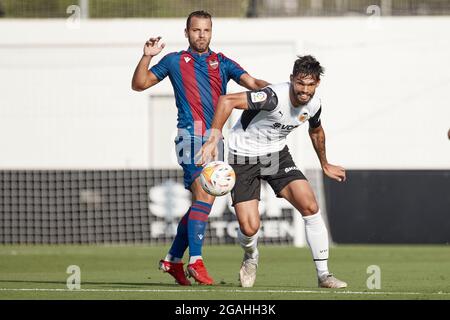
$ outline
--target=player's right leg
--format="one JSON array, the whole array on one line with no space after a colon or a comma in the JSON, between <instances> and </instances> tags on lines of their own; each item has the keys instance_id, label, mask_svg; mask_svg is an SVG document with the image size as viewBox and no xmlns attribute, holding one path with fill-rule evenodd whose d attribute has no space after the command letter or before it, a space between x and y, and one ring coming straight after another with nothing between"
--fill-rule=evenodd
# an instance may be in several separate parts
<instances>
[{"instance_id":1,"label":"player's right leg","mask_svg":"<svg viewBox=\"0 0 450 320\"><path fill-rule=\"evenodd\" d=\"M260 227L260 221L258 207L260 196L261 181L259 176L260 172L260 165L252 161L242 161L242 163L235 157L230 163L236 174L236 181L235 186L231 193L234 207L239 224L238 234L238 238L241 246L244 250L244 255L239 274L239 279L242 287L252 287L255 281L258 264L259 254L257 247L258 232Z\"/></svg>"},{"instance_id":2,"label":"player's right leg","mask_svg":"<svg viewBox=\"0 0 450 320\"><path fill-rule=\"evenodd\" d=\"M187 269L187 274L195 279L196 282L200 284L210 285L214 283L213 278L209 275L204 263L202 255L202 250L208 218L210 212L215 198L204 191L201 186L200 179L197 173L197 176L191 185L190 188L193 198L192 208L187 220L188 228L188 233L189 259L189 263ZM202 169L200 166L198 170Z\"/></svg>"},{"instance_id":3,"label":"player's right leg","mask_svg":"<svg viewBox=\"0 0 450 320\"><path fill-rule=\"evenodd\" d=\"M160 269L166 272L173 276L178 284L183 285L191 285L190 281L186 277L183 268L182 258L186 249L189 248L189 263L185 273L194 278L197 283L202 284L213 284L214 280L209 275L206 268L203 263L202 250L208 217L212 207L215 197L208 194L203 190L200 184L198 174L191 174L195 171L201 171L201 168L192 168L189 170L185 170L185 184L188 185L192 193L192 204L179 223L176 236L169 251L164 260L160 260ZM192 183L190 182L196 177Z\"/></svg>"},{"instance_id":4,"label":"player's right leg","mask_svg":"<svg viewBox=\"0 0 450 320\"><path fill-rule=\"evenodd\" d=\"M201 146L201 139L194 138L187 132L183 135L179 135L175 140L178 162L183 169L184 177L184 186L193 193L193 201L186 213L181 219L178 225L176 234L169 251L164 259L160 260L159 268L172 276L179 285L191 285L191 282L187 279L183 266L182 258L187 248L190 247L190 238L193 243L192 247L199 248L192 236L189 238L189 233L196 232L195 227L201 226L206 220L212 205L214 198L205 193L204 197L198 196L198 188L194 182L195 182L201 172L202 168L195 165L194 157L196 144ZM201 257L201 248L203 235L201 235L200 251L195 258ZM195 219L200 220L200 223L195 223ZM195 266L203 264L199 262ZM209 278L206 282L212 282Z\"/></svg>"},{"instance_id":5,"label":"player's right leg","mask_svg":"<svg viewBox=\"0 0 450 320\"><path fill-rule=\"evenodd\" d=\"M240 244L244 251L244 255L239 274L240 283L242 287L253 287L256 279L256 275L259 259L259 252L257 246L258 233L260 226L260 221L258 208L259 200L254 199L248 201L240 202L234 205L237 219L239 223L238 236Z\"/></svg>"}]
</instances>

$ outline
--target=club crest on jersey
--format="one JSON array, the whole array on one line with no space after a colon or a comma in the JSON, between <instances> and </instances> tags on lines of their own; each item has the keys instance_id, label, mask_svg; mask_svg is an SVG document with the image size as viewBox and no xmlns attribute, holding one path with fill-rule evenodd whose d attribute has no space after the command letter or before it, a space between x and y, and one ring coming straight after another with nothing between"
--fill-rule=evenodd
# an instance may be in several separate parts
<instances>
[{"instance_id":1,"label":"club crest on jersey","mask_svg":"<svg viewBox=\"0 0 450 320\"><path fill-rule=\"evenodd\" d=\"M190 57L184 57L185 62L187 63L192 59Z\"/></svg>"},{"instance_id":2,"label":"club crest on jersey","mask_svg":"<svg viewBox=\"0 0 450 320\"><path fill-rule=\"evenodd\" d=\"M307 112L305 112L301 114L298 118L300 122L304 122L309 119L310 116L309 115Z\"/></svg>"},{"instance_id":3,"label":"club crest on jersey","mask_svg":"<svg viewBox=\"0 0 450 320\"><path fill-rule=\"evenodd\" d=\"M214 69L215 69L217 68L219 64L217 60L210 60L209 63L210 67Z\"/></svg>"},{"instance_id":4,"label":"club crest on jersey","mask_svg":"<svg viewBox=\"0 0 450 320\"><path fill-rule=\"evenodd\" d=\"M251 92L251 101L254 103L256 103L264 101L267 99L267 94L265 92L261 91L257 92Z\"/></svg>"}]
</instances>

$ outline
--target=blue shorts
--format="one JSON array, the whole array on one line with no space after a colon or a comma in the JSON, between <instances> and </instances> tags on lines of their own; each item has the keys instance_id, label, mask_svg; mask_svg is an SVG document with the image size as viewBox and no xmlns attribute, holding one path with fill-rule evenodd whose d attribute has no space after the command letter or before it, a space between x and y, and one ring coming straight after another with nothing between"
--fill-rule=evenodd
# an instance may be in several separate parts
<instances>
[{"instance_id":1,"label":"blue shorts","mask_svg":"<svg viewBox=\"0 0 450 320\"><path fill-rule=\"evenodd\" d=\"M188 137L182 136L177 136L175 139L176 154L177 156L178 162L182 168L184 173L184 185L186 189L190 190L191 185L200 174L203 168L202 166L195 166L198 160L195 156L201 149L202 145L207 141L207 137L195 136ZM219 152L218 159L219 160L223 161L224 157L224 149L223 140L220 141L218 148Z\"/></svg>"}]
</instances>

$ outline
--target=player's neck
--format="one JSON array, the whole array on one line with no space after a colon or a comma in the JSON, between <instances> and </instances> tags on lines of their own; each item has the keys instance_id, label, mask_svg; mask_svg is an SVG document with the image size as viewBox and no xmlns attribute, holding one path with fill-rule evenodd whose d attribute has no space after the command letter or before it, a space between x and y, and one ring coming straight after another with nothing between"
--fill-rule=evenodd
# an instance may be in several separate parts
<instances>
[{"instance_id":1,"label":"player's neck","mask_svg":"<svg viewBox=\"0 0 450 320\"><path fill-rule=\"evenodd\" d=\"M210 51L209 47L204 51L201 52L197 51L191 47L190 46L188 51L191 51L189 52L202 56L200 55L208 54Z\"/></svg>"}]
</instances>

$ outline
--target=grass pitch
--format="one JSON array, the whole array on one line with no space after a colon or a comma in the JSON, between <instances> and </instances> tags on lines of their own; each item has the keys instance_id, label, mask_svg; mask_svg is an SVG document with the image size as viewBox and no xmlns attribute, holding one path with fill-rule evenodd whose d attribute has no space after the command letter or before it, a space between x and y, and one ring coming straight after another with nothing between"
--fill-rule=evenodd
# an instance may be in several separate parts
<instances>
[{"instance_id":1,"label":"grass pitch","mask_svg":"<svg viewBox=\"0 0 450 320\"><path fill-rule=\"evenodd\" d=\"M256 283L253 288L240 288L237 276L243 252L238 245L222 246L204 246L205 264L217 284L213 286L198 286L182 287L175 284L171 277L157 269L158 260L165 255L168 246L86 246L64 245L51 246L37 245L1 245L0 250L0 299L128 299L181 300L198 299L202 300L291 299L299 300L362 299L441 299L450 300L450 246L387 246L361 245L355 246L341 245L331 248L330 270L339 278L349 283L349 287L343 290L319 289L309 249L283 246L260 246L260 262ZM69 265L78 265L81 270L81 290L72 291L67 289L66 283L69 276L66 272ZM381 271L381 289L367 289L367 279L372 275L367 273L367 268L372 265L379 266Z\"/></svg>"}]
</instances>

